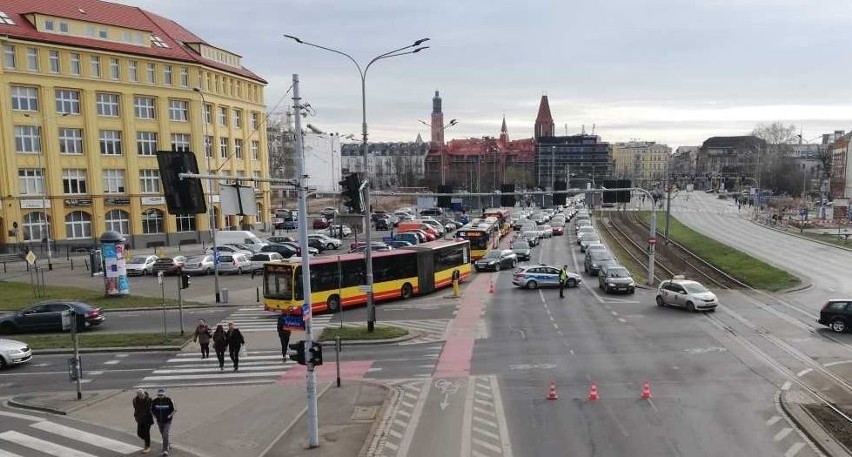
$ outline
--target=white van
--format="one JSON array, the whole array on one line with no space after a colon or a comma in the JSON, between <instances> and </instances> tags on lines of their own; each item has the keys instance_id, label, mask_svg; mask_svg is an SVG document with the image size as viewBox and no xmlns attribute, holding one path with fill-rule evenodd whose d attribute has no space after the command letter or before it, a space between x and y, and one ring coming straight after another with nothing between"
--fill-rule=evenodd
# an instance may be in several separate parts
<instances>
[{"instance_id":1,"label":"white van","mask_svg":"<svg viewBox=\"0 0 852 457\"><path fill-rule=\"evenodd\" d=\"M268 244L250 231L230 230L216 231L216 241L218 245L235 244L241 244L262 246Z\"/></svg>"}]
</instances>

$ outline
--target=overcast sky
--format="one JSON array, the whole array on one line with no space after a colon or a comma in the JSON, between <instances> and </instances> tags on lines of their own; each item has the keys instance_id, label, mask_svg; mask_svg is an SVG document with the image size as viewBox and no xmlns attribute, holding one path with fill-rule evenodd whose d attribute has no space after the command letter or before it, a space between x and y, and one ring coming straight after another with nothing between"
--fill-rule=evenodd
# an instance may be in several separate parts
<instances>
[{"instance_id":1,"label":"overcast sky","mask_svg":"<svg viewBox=\"0 0 852 457\"><path fill-rule=\"evenodd\" d=\"M300 75L302 96L317 112L307 121L326 131L359 134L361 118L360 80L352 63L340 56L304 46L282 37L284 33L347 52L361 62L422 37L430 37L428 51L375 63L367 77L367 116L371 141L409 141L421 132L428 141L430 131L417 120L429 121L433 91L441 90L445 120L457 118L460 123L447 131L447 138L497 136L504 113L512 139L530 137L540 95L547 92L559 135L594 128L604 141L647 140L676 145L697 145L710 136L748 134L758 122L780 121L799 125L805 140L814 140L822 133L852 128L852 60L849 56L852 2L845 0L463 0L242 0L119 0L175 20L210 43L243 55L243 64L270 81L264 93L270 110L288 90L293 72Z\"/></svg>"}]
</instances>

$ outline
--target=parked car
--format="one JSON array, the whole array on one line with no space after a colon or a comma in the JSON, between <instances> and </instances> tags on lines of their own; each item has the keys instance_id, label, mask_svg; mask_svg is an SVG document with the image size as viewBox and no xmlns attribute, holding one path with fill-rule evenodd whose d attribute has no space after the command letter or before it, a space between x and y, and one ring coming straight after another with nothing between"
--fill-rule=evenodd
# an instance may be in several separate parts
<instances>
[{"instance_id":1,"label":"parked car","mask_svg":"<svg viewBox=\"0 0 852 457\"><path fill-rule=\"evenodd\" d=\"M337 209L333 207L326 207L321 210L320 210L319 214L329 221L334 219L338 213Z\"/></svg>"},{"instance_id":2,"label":"parked car","mask_svg":"<svg viewBox=\"0 0 852 457\"><path fill-rule=\"evenodd\" d=\"M296 230L298 227L297 219L292 219L294 220L288 220L283 223L281 227L281 229L286 230Z\"/></svg>"},{"instance_id":3,"label":"parked car","mask_svg":"<svg viewBox=\"0 0 852 457\"><path fill-rule=\"evenodd\" d=\"M390 241L385 243L387 244L393 248L396 249L404 247L413 246L412 242L400 240L392 240Z\"/></svg>"},{"instance_id":4,"label":"parked car","mask_svg":"<svg viewBox=\"0 0 852 457\"><path fill-rule=\"evenodd\" d=\"M613 267L601 268L599 272L599 288L605 291L606 293L622 291L632 294L635 292L635 282L630 273L624 266L615 266Z\"/></svg>"},{"instance_id":5,"label":"parked car","mask_svg":"<svg viewBox=\"0 0 852 457\"><path fill-rule=\"evenodd\" d=\"M288 236L272 236L265 239L270 243L277 243L290 242L294 242L295 238Z\"/></svg>"},{"instance_id":6,"label":"parked car","mask_svg":"<svg viewBox=\"0 0 852 457\"><path fill-rule=\"evenodd\" d=\"M329 227L329 222L326 218L322 217L318 217L318 218L313 219L312 224L313 229L324 229Z\"/></svg>"},{"instance_id":7,"label":"parked car","mask_svg":"<svg viewBox=\"0 0 852 457\"><path fill-rule=\"evenodd\" d=\"M142 275L148 275L153 273L153 268L154 264L158 258L156 255L138 255L132 257L126 264L127 276Z\"/></svg>"},{"instance_id":8,"label":"parked car","mask_svg":"<svg viewBox=\"0 0 852 457\"><path fill-rule=\"evenodd\" d=\"M380 231L385 231L390 230L393 226L389 218L382 217L375 220L375 230Z\"/></svg>"},{"instance_id":9,"label":"parked car","mask_svg":"<svg viewBox=\"0 0 852 457\"><path fill-rule=\"evenodd\" d=\"M512 283L516 286L529 289L535 289L541 287L558 287L559 283L560 269L552 266L544 265L532 265L528 266L522 266L515 270L513 274ZM576 287L583 281L579 274L572 272L568 272L568 277L566 280L566 286L570 288Z\"/></svg>"},{"instance_id":10,"label":"parked car","mask_svg":"<svg viewBox=\"0 0 852 457\"><path fill-rule=\"evenodd\" d=\"M156 260L153 266L154 273L163 272L164 275L176 274L180 274L186 262L187 258L181 255L173 257L161 257Z\"/></svg>"},{"instance_id":11,"label":"parked car","mask_svg":"<svg viewBox=\"0 0 852 457\"><path fill-rule=\"evenodd\" d=\"M262 271L264 264L268 262L282 261L285 259L279 253L275 252L261 252L263 253L258 253L249 258L250 264L249 269L253 272L257 272Z\"/></svg>"},{"instance_id":12,"label":"parked car","mask_svg":"<svg viewBox=\"0 0 852 457\"><path fill-rule=\"evenodd\" d=\"M323 234L336 238L341 238L340 234L342 230L342 237L344 238L350 236L352 233L352 229L345 225L333 224L327 228L316 232Z\"/></svg>"},{"instance_id":13,"label":"parked car","mask_svg":"<svg viewBox=\"0 0 852 457\"><path fill-rule=\"evenodd\" d=\"M374 252L389 251L395 249L391 245L384 243L380 243L374 242L372 244L371 251ZM366 251L366 246L367 245L363 244L350 249L350 253L361 253Z\"/></svg>"},{"instance_id":14,"label":"parked car","mask_svg":"<svg viewBox=\"0 0 852 457\"><path fill-rule=\"evenodd\" d=\"M852 299L830 299L821 309L819 318L817 322L828 327L832 330L839 333L846 332L852 324Z\"/></svg>"},{"instance_id":15,"label":"parked car","mask_svg":"<svg viewBox=\"0 0 852 457\"><path fill-rule=\"evenodd\" d=\"M103 324L105 317L101 309L84 302L65 300L52 300L38 303L18 312L0 315L0 333L6 334L41 331L63 331L62 322L62 313L73 309L76 313L78 330L82 330Z\"/></svg>"},{"instance_id":16,"label":"parked car","mask_svg":"<svg viewBox=\"0 0 852 457\"><path fill-rule=\"evenodd\" d=\"M512 242L510 246L512 250L516 255L519 260L525 260L527 261L531 259L531 253L532 251L528 241L522 238L517 238Z\"/></svg>"},{"instance_id":17,"label":"parked car","mask_svg":"<svg viewBox=\"0 0 852 457\"><path fill-rule=\"evenodd\" d=\"M682 276L678 275L672 279L663 281L659 285L656 297L656 302L658 306L662 306L671 305L683 308L691 312L700 311L715 311L719 301L715 295L701 284L695 281L687 280Z\"/></svg>"},{"instance_id":18,"label":"parked car","mask_svg":"<svg viewBox=\"0 0 852 457\"><path fill-rule=\"evenodd\" d=\"M205 254L203 255L189 256L184 264L183 273L195 275L202 274L206 275L214 273L215 266L213 256L209 254Z\"/></svg>"},{"instance_id":19,"label":"parked car","mask_svg":"<svg viewBox=\"0 0 852 457\"><path fill-rule=\"evenodd\" d=\"M215 250L222 254L226 254L241 253L247 255L251 255L252 251L245 249L240 248L234 245L218 245ZM213 247L209 247L204 253L212 255L214 251Z\"/></svg>"},{"instance_id":20,"label":"parked car","mask_svg":"<svg viewBox=\"0 0 852 457\"><path fill-rule=\"evenodd\" d=\"M240 275L251 270L251 262L246 254L237 253L227 255L223 254L219 256L219 260L218 269L221 274L236 274Z\"/></svg>"},{"instance_id":21,"label":"parked car","mask_svg":"<svg viewBox=\"0 0 852 457\"><path fill-rule=\"evenodd\" d=\"M517 265L518 257L511 249L496 249L487 252L485 255L474 263L475 271L486 271L488 270L499 271L503 268L513 268Z\"/></svg>"},{"instance_id":22,"label":"parked car","mask_svg":"<svg viewBox=\"0 0 852 457\"><path fill-rule=\"evenodd\" d=\"M294 242L290 242L280 243L286 245L287 245L291 247L296 250L297 255L301 255L301 248L298 242L298 241ZM308 255L317 255L319 254L319 250L315 247L311 247L309 243L308 251Z\"/></svg>"},{"instance_id":23,"label":"parked car","mask_svg":"<svg viewBox=\"0 0 852 457\"><path fill-rule=\"evenodd\" d=\"M0 369L25 363L31 360L32 356L32 351L26 343L19 341L10 339L0 338Z\"/></svg>"},{"instance_id":24,"label":"parked car","mask_svg":"<svg viewBox=\"0 0 852 457\"><path fill-rule=\"evenodd\" d=\"M266 243L262 244L252 244L232 243L227 246L232 246L237 248L241 250L245 253L254 253L259 252L262 247Z\"/></svg>"},{"instance_id":25,"label":"parked car","mask_svg":"<svg viewBox=\"0 0 852 457\"><path fill-rule=\"evenodd\" d=\"M308 240L315 240L324 246L324 250L334 250L339 249L342 243L340 239L330 237L326 235L320 233L308 234Z\"/></svg>"},{"instance_id":26,"label":"parked car","mask_svg":"<svg viewBox=\"0 0 852 457\"><path fill-rule=\"evenodd\" d=\"M275 252L279 254L286 259L297 255L297 249L290 244L276 243L271 243L261 248L261 252Z\"/></svg>"}]
</instances>

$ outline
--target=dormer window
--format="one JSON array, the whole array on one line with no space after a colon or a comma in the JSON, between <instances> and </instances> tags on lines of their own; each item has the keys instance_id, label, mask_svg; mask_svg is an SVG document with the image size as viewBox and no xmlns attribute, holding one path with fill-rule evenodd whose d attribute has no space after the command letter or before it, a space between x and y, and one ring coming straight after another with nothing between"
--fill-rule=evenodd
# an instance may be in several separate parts
<instances>
[{"instance_id":1,"label":"dormer window","mask_svg":"<svg viewBox=\"0 0 852 457\"><path fill-rule=\"evenodd\" d=\"M155 35L152 35L151 38L152 44L157 47L164 48L168 48L169 46L159 37Z\"/></svg>"},{"instance_id":2,"label":"dormer window","mask_svg":"<svg viewBox=\"0 0 852 457\"><path fill-rule=\"evenodd\" d=\"M4 12L0 11L0 24L13 25L15 25L15 22L11 20L11 18Z\"/></svg>"}]
</instances>

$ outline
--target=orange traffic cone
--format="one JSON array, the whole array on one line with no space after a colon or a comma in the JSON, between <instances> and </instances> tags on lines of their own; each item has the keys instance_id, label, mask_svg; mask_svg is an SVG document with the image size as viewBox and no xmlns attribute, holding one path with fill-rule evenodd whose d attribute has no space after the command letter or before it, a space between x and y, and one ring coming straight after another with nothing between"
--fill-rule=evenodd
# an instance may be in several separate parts
<instances>
[{"instance_id":1,"label":"orange traffic cone","mask_svg":"<svg viewBox=\"0 0 852 457\"><path fill-rule=\"evenodd\" d=\"M640 398L644 400L651 399L652 397L649 381L645 381L643 385L643 386Z\"/></svg>"},{"instance_id":2,"label":"orange traffic cone","mask_svg":"<svg viewBox=\"0 0 852 457\"><path fill-rule=\"evenodd\" d=\"M490 281L489 284L489 293L493 294L494 292L494 285L493 281Z\"/></svg>"},{"instance_id":3,"label":"orange traffic cone","mask_svg":"<svg viewBox=\"0 0 852 457\"><path fill-rule=\"evenodd\" d=\"M599 396L597 387L596 383L592 383L588 397L589 402L590 401L594 401L599 399Z\"/></svg>"},{"instance_id":4,"label":"orange traffic cone","mask_svg":"<svg viewBox=\"0 0 852 457\"><path fill-rule=\"evenodd\" d=\"M557 393L556 390L555 383L551 382L549 390L547 397L548 400L556 400L559 398Z\"/></svg>"}]
</instances>

